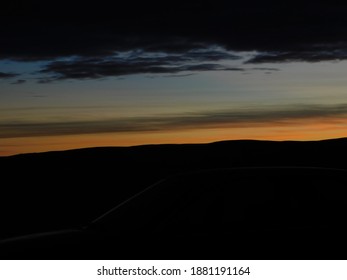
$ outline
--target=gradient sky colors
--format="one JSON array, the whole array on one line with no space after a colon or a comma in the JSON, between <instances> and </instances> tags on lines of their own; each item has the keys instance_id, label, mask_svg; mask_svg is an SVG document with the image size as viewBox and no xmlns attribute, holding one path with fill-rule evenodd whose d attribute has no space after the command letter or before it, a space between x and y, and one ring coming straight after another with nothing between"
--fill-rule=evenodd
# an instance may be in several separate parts
<instances>
[{"instance_id":1,"label":"gradient sky colors","mask_svg":"<svg viewBox=\"0 0 347 280\"><path fill-rule=\"evenodd\" d=\"M34 7L8 7L6 15L2 18L0 56L0 155L97 146L122 146L157 143L199 143L230 139L307 140L346 137L347 95L347 39L344 31L347 26L347 21L341 12L346 6L327 6L319 2L297 5L293 2L285 8L271 1L251 5L244 3L232 4L228 1L218 1L212 5L172 2L171 11L161 14L163 8L151 0L150 5L131 6L123 2L118 10L133 10L131 14L115 16L102 9L95 11L95 7L84 7L85 11L75 16L73 7L63 20L59 15L59 7L53 13L39 18ZM103 17L90 20L93 13Z\"/></svg>"}]
</instances>

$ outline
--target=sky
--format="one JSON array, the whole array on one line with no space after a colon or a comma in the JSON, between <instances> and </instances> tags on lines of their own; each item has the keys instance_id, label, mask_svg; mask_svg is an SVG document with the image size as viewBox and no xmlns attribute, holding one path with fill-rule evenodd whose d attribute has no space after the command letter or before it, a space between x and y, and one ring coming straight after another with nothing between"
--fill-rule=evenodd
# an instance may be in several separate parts
<instances>
[{"instance_id":1,"label":"sky","mask_svg":"<svg viewBox=\"0 0 347 280\"><path fill-rule=\"evenodd\" d=\"M112 6L107 2L51 2L47 3L16 1L7 2L0 12L0 156L15 154L100 146L125 146L170 143L201 143L237 139L282 140L315 140L345 137L347 125L347 34L346 4L320 1L216 1L135 1L118 2Z\"/></svg>"}]
</instances>

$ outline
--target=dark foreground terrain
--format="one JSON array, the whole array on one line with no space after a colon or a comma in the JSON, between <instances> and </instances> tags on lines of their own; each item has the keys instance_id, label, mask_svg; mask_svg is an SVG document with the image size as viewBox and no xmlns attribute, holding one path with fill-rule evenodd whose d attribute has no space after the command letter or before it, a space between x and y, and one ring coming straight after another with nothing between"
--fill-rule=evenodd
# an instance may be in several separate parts
<instances>
[{"instance_id":1,"label":"dark foreground terrain","mask_svg":"<svg viewBox=\"0 0 347 280\"><path fill-rule=\"evenodd\" d=\"M32 243L21 239L6 243L0 253L0 258L64 258L118 259L135 258L171 258L244 259L253 258L262 259L293 258L346 259L345 229L344 222L347 206L345 202L347 182L343 170L347 168L347 139L308 142L228 141L208 144L164 145L153 145L123 148L96 148L1 157L0 164L2 181L0 211L1 223L0 238L5 239L28 234L69 229L58 234L45 235ZM86 225L128 198L160 180L181 173L199 172L203 170L244 167L241 179L231 180L230 186L236 190L225 195L231 197L227 204L245 206L251 196L254 203L245 211L251 211L250 215L235 211L228 217L214 216L212 208L205 208L212 202L212 196L206 196L203 204L206 213L202 231L188 235L190 226L204 215L198 211L192 216L187 215L197 208L180 210L187 220L159 217L154 221L153 232L141 227L132 228L132 223L137 223L141 213L148 213L141 220L151 219L164 208L165 202L150 212L137 207L135 213L112 217L116 225L111 232L106 232L93 224L92 229L102 233L96 237L80 231ZM314 172L304 180L290 168L286 173L277 172L279 167L313 167ZM184 185L187 189L194 184L206 182L204 175L199 175ZM271 184L271 205L256 198L264 195ZM266 172L258 168L260 179L245 167L269 167ZM165 224L166 233L155 227L158 223ZM35 249L41 246L50 252L40 253ZM227 224L229 228L228 232L220 230L221 226ZM237 230L228 235L231 223ZM198 189L191 196L203 196ZM282 220L295 221L295 224L281 223ZM271 226L264 228L262 224L270 222ZM242 185L244 178L248 180L247 184ZM60 253L50 246L61 249ZM221 181L222 176L213 176ZM321 177L324 172L331 175ZM125 229L127 234L120 235Z\"/></svg>"}]
</instances>

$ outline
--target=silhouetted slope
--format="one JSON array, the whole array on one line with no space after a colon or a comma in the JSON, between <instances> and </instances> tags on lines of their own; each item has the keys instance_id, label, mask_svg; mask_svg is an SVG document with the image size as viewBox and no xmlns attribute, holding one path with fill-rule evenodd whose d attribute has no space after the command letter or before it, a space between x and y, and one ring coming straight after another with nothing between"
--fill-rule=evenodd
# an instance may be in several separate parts
<instances>
[{"instance_id":1,"label":"silhouetted slope","mask_svg":"<svg viewBox=\"0 0 347 280\"><path fill-rule=\"evenodd\" d=\"M252 166L307 166L347 168L347 138L330 140L301 142L291 141L280 142L243 140L233 141L227 141L205 144L159 145L150 145L130 147L114 147L92 148L65 151L18 155L7 157L0 157L0 165L2 177L1 192L2 202L0 207L1 227L0 237L9 236L38 231L63 228L82 224L96 217L138 191L162 178L184 171L225 167Z\"/></svg>"}]
</instances>

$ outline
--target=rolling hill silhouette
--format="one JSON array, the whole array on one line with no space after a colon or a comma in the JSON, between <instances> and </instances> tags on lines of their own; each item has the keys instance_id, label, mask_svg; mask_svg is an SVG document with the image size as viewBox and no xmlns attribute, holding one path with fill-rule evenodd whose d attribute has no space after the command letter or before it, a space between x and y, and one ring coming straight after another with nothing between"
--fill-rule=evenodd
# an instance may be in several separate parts
<instances>
[{"instance_id":1,"label":"rolling hill silhouette","mask_svg":"<svg viewBox=\"0 0 347 280\"><path fill-rule=\"evenodd\" d=\"M38 232L68 228L82 225L94 219L121 202L161 179L184 172L203 170L239 167L278 167L282 166L317 167L347 169L347 138L329 140L300 142L296 141L286 141L282 142L245 140L226 141L204 144L149 145L130 147L113 147L91 148L65 151L18 155L6 157L0 157L0 165L2 176L2 182L1 192L2 202L0 208L1 227L0 238L5 238Z\"/></svg>"}]
</instances>

